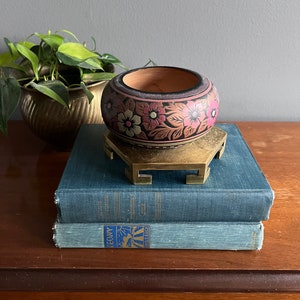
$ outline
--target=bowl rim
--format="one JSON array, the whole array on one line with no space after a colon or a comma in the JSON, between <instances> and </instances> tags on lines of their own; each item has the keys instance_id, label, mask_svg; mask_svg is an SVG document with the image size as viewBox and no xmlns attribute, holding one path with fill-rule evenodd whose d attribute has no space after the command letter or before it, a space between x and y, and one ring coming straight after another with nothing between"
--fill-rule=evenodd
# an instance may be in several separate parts
<instances>
[{"instance_id":1,"label":"bowl rim","mask_svg":"<svg viewBox=\"0 0 300 300\"><path fill-rule=\"evenodd\" d=\"M200 97L210 91L211 87L210 81L204 76L192 70L184 68L171 66L147 66L129 70L122 73L118 75L111 80L111 85L122 92L122 93L134 98L144 99L161 100L179 99L192 97L195 96ZM136 89L127 85L124 81L124 77L129 74L141 70L150 69L154 68L169 69L174 69L190 73L194 75L199 80L196 84L190 88L172 92L149 92Z\"/></svg>"}]
</instances>

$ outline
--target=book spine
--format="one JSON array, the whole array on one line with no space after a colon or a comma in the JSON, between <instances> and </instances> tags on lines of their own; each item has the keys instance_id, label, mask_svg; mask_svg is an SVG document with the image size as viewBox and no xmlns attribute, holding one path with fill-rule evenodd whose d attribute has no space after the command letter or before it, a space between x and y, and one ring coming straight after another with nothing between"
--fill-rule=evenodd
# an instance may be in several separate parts
<instances>
[{"instance_id":1,"label":"book spine","mask_svg":"<svg viewBox=\"0 0 300 300\"><path fill-rule=\"evenodd\" d=\"M109 223L62 223L56 222L53 229L53 239L57 247L62 248L146 248L169 249L195 249L218 250L261 250L263 243L264 228L262 222L210 222L188 223L152 223L148 224L142 223L119 223L115 224Z\"/></svg>"},{"instance_id":2,"label":"book spine","mask_svg":"<svg viewBox=\"0 0 300 300\"><path fill-rule=\"evenodd\" d=\"M60 190L55 193L55 201L60 222L68 223L103 222L193 222L229 221L234 222L240 221L247 222L256 222L269 219L269 208L273 200L273 195L271 191L253 193L241 192L237 193L222 191L213 193L197 192L184 193L176 192L150 192L144 191L132 193L122 192L117 190L111 191L107 191L103 190L88 190L80 192L64 191Z\"/></svg>"}]
</instances>

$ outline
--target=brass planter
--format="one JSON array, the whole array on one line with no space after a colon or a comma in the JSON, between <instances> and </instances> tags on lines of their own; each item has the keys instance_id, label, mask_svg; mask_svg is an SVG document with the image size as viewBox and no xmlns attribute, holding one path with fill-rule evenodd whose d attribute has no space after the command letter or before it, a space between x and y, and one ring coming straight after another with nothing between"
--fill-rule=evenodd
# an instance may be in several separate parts
<instances>
[{"instance_id":1,"label":"brass planter","mask_svg":"<svg viewBox=\"0 0 300 300\"><path fill-rule=\"evenodd\" d=\"M90 104L86 96L81 88L76 88L70 89L70 109L67 108L55 101L37 91L25 88L22 89L22 95L20 103L21 112L24 120L29 126L33 133L48 143L51 144L60 149L67 150L71 148L81 125L88 123L103 123L100 107L102 94L106 82L100 82L89 86L89 90L93 93L94 97Z\"/></svg>"}]
</instances>

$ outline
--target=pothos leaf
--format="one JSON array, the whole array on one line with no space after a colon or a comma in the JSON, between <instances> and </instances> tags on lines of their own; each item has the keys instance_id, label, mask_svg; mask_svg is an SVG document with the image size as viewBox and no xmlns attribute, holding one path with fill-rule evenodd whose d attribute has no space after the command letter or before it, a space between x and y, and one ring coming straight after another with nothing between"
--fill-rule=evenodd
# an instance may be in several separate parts
<instances>
[{"instance_id":1,"label":"pothos leaf","mask_svg":"<svg viewBox=\"0 0 300 300\"><path fill-rule=\"evenodd\" d=\"M52 48L57 48L63 43L64 39L62 36L55 34L43 34L35 33L36 37L37 36Z\"/></svg>"},{"instance_id":2,"label":"pothos leaf","mask_svg":"<svg viewBox=\"0 0 300 300\"><path fill-rule=\"evenodd\" d=\"M37 84L38 83L31 82L30 85L35 89L47 96L53 99L66 107L68 107L69 103L69 93L68 89L61 81L57 80L53 80L49 81L44 81Z\"/></svg>"},{"instance_id":3,"label":"pothos leaf","mask_svg":"<svg viewBox=\"0 0 300 300\"><path fill-rule=\"evenodd\" d=\"M106 63L110 63L118 66L125 70L128 70L128 68L122 64L122 62L116 57L108 53L105 53L101 55L101 60Z\"/></svg>"},{"instance_id":4,"label":"pothos leaf","mask_svg":"<svg viewBox=\"0 0 300 300\"><path fill-rule=\"evenodd\" d=\"M19 53L25 57L25 58L29 60L32 66L33 71L37 80L39 79L38 71L39 61L39 60L36 54L25 46L17 42L16 47Z\"/></svg>"},{"instance_id":5,"label":"pothos leaf","mask_svg":"<svg viewBox=\"0 0 300 300\"><path fill-rule=\"evenodd\" d=\"M104 81L108 81L112 79L115 75L114 73L102 72L87 72L82 74L82 80L85 82L93 82Z\"/></svg>"},{"instance_id":6,"label":"pothos leaf","mask_svg":"<svg viewBox=\"0 0 300 300\"><path fill-rule=\"evenodd\" d=\"M95 59L99 55L89 50L81 44L72 42L68 42L61 45L60 45L58 49L58 53L61 53L65 55L75 59L84 61L90 58L95 57Z\"/></svg>"},{"instance_id":7,"label":"pothos leaf","mask_svg":"<svg viewBox=\"0 0 300 300\"><path fill-rule=\"evenodd\" d=\"M21 88L18 82L15 78L0 78L0 128L1 132L5 135L7 135L7 123L9 119L17 107L19 102L21 92Z\"/></svg>"},{"instance_id":8,"label":"pothos leaf","mask_svg":"<svg viewBox=\"0 0 300 300\"><path fill-rule=\"evenodd\" d=\"M82 89L83 89L83 91L87 97L89 102L90 104L92 100L93 100L94 96L91 92L86 86L84 82L80 82L82 83L80 84Z\"/></svg>"},{"instance_id":9,"label":"pothos leaf","mask_svg":"<svg viewBox=\"0 0 300 300\"><path fill-rule=\"evenodd\" d=\"M58 52L57 51L56 55L60 62L66 65L73 66L75 66L87 69L96 70L103 70L102 64L100 60L94 57L85 60L77 59L77 58L66 55L64 53Z\"/></svg>"}]
</instances>

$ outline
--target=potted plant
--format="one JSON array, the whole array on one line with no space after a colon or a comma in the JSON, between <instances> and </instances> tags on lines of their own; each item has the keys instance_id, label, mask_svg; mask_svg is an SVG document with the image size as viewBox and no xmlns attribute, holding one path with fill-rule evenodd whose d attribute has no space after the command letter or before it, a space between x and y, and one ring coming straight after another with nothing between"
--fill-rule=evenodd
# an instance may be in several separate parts
<instances>
[{"instance_id":1,"label":"potted plant","mask_svg":"<svg viewBox=\"0 0 300 300\"><path fill-rule=\"evenodd\" d=\"M78 39L71 31L63 30L53 33L50 30L47 34L33 33L25 41L12 42L4 38L8 51L0 55L0 129L3 134L7 135L7 122L19 104L21 109L22 116L36 134L48 142L64 147L72 144L82 123L97 123L102 121L100 107L101 95L106 81L114 77L114 65L126 69L118 58L108 53L102 54L97 52L95 39L91 38L93 45L93 49L89 49L85 43L80 43Z\"/></svg>"}]
</instances>

